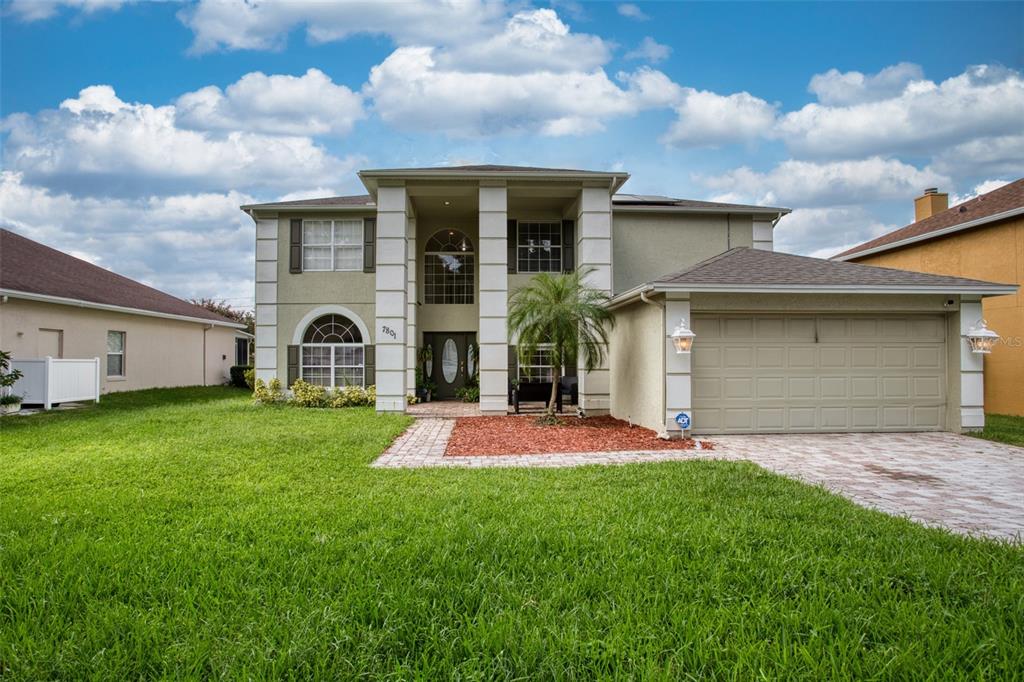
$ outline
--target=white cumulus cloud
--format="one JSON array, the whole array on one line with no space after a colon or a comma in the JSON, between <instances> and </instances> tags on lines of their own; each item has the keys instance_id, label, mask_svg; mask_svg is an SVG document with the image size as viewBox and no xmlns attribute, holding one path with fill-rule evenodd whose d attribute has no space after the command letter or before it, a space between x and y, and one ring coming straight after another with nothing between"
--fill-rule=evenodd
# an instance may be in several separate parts
<instances>
[{"instance_id":1,"label":"white cumulus cloud","mask_svg":"<svg viewBox=\"0 0 1024 682\"><path fill-rule=\"evenodd\" d=\"M716 147L724 144L754 140L767 134L776 122L777 106L746 92L723 95L708 91L700 91L690 88L683 88L681 101L675 106L677 118L660 140L667 144L680 147Z\"/></svg>"},{"instance_id":2,"label":"white cumulus cloud","mask_svg":"<svg viewBox=\"0 0 1024 682\"><path fill-rule=\"evenodd\" d=\"M279 75L266 75L260 72L249 73L223 90L215 86L208 86L181 96L176 101L177 122L185 127L203 130L244 130L271 134L300 135L347 134L364 114L362 97L345 86L336 84L320 70L311 67L303 76Z\"/></svg>"},{"instance_id":3,"label":"white cumulus cloud","mask_svg":"<svg viewBox=\"0 0 1024 682\"><path fill-rule=\"evenodd\" d=\"M64 6L81 12L88 15L103 10L118 10L127 0L11 0L7 6L7 12L19 20L29 22L52 18Z\"/></svg>"},{"instance_id":4,"label":"white cumulus cloud","mask_svg":"<svg viewBox=\"0 0 1024 682\"><path fill-rule=\"evenodd\" d=\"M659 43L650 36L646 36L636 48L624 54L626 59L635 59L648 61L652 63L657 63L665 60L671 55L672 49L670 46Z\"/></svg>"},{"instance_id":5,"label":"white cumulus cloud","mask_svg":"<svg viewBox=\"0 0 1024 682\"><path fill-rule=\"evenodd\" d=\"M916 153L937 154L947 147L983 138L1022 134L1024 130L1024 79L1019 72L995 66L975 66L959 75L938 83L926 80L910 80L898 95L874 101L855 102L847 105L810 104L797 111L786 114L779 124L777 133L797 155L819 158L860 157L876 154Z\"/></svg>"},{"instance_id":6,"label":"white cumulus cloud","mask_svg":"<svg viewBox=\"0 0 1024 682\"><path fill-rule=\"evenodd\" d=\"M866 159L817 163L808 161L786 160L765 173L742 167L717 176L703 178L704 185L719 193L719 201L724 197L751 202L796 207L850 206L887 200L906 199L917 195L925 187L951 185L951 179L928 168L920 169L898 160L874 157Z\"/></svg>"},{"instance_id":7,"label":"white cumulus cloud","mask_svg":"<svg viewBox=\"0 0 1024 682\"><path fill-rule=\"evenodd\" d=\"M898 97L909 83L924 79L923 69L917 64L902 62L882 69L876 74L867 75L858 71L841 72L835 68L824 73L814 75L809 83L808 90L813 93L821 104L842 106Z\"/></svg>"},{"instance_id":8,"label":"white cumulus cloud","mask_svg":"<svg viewBox=\"0 0 1024 682\"><path fill-rule=\"evenodd\" d=\"M59 110L46 110L33 115L18 113L5 118L0 129L8 134L5 149L5 168L23 173L29 182L79 193L99 192L110 195L129 195L141 192L220 191L272 186L279 191L330 181L340 185L362 159L334 157L309 137L270 135L239 130L213 132L184 129L178 125L176 107L123 102L110 85L86 87L77 98L65 100Z\"/></svg>"},{"instance_id":9,"label":"white cumulus cloud","mask_svg":"<svg viewBox=\"0 0 1024 682\"><path fill-rule=\"evenodd\" d=\"M617 7L618 14L627 18L638 21L646 21L650 18L640 7L633 3L620 3Z\"/></svg>"},{"instance_id":10,"label":"white cumulus cloud","mask_svg":"<svg viewBox=\"0 0 1024 682\"><path fill-rule=\"evenodd\" d=\"M4 170L0 175L0 204L3 208L0 224L23 235L182 298L225 298L237 307L252 307L254 228L251 219L239 210L238 205L253 201L251 196L237 192L150 196L127 199L76 197L25 183L23 174Z\"/></svg>"}]
</instances>

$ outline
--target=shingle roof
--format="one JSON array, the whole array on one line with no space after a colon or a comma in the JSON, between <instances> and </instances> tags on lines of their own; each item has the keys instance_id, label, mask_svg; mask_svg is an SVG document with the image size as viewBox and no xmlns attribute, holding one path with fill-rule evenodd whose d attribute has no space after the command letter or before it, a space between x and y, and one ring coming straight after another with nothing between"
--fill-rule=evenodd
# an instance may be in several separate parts
<instances>
[{"instance_id":1,"label":"shingle roof","mask_svg":"<svg viewBox=\"0 0 1024 682\"><path fill-rule=\"evenodd\" d=\"M856 264L742 247L737 247L681 271L669 274L655 280L654 284L689 285L714 285L748 287L863 287L904 288L931 287L951 290L1008 286L977 280Z\"/></svg>"},{"instance_id":2,"label":"shingle roof","mask_svg":"<svg viewBox=\"0 0 1024 682\"><path fill-rule=\"evenodd\" d=\"M915 238L928 238L929 234L951 228L961 224L972 222L1024 207L1024 177L1000 188L974 198L924 219L837 254L832 258L844 258L865 251Z\"/></svg>"},{"instance_id":3,"label":"shingle roof","mask_svg":"<svg viewBox=\"0 0 1024 682\"><path fill-rule=\"evenodd\" d=\"M368 194L358 195L342 196L271 202L260 204L254 204L243 206L243 208L256 208L270 206L280 207L299 206L365 206L369 208L375 207L375 203L372 197Z\"/></svg>"},{"instance_id":4,"label":"shingle roof","mask_svg":"<svg viewBox=\"0 0 1024 682\"><path fill-rule=\"evenodd\" d=\"M150 287L29 239L5 229L0 229L0 288L7 290L141 310L164 314L204 319L219 323L235 323L227 318Z\"/></svg>"},{"instance_id":5,"label":"shingle roof","mask_svg":"<svg viewBox=\"0 0 1024 682\"><path fill-rule=\"evenodd\" d=\"M515 173L519 172L530 173L544 172L584 174L607 174L607 172L599 171L575 169L504 165L482 164L484 165L468 165L412 168L370 169L361 172L371 173L394 172L419 172L423 171L438 172L481 173Z\"/></svg>"},{"instance_id":6,"label":"shingle roof","mask_svg":"<svg viewBox=\"0 0 1024 682\"><path fill-rule=\"evenodd\" d=\"M656 195L621 194L613 195L613 204L617 206L663 206L702 209L706 209L769 212L779 212L788 213L791 209L776 207L738 204L674 198Z\"/></svg>"}]
</instances>

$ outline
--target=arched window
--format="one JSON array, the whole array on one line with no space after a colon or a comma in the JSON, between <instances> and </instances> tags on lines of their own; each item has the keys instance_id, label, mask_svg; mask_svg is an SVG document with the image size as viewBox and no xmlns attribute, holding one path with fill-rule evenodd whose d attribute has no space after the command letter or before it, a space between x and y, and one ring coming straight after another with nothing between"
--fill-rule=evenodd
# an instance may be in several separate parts
<instances>
[{"instance_id":1,"label":"arched window","mask_svg":"<svg viewBox=\"0 0 1024 682\"><path fill-rule=\"evenodd\" d=\"M357 325L348 318L339 314L328 314L320 317L311 322L304 332L301 349L301 378L309 383L316 384L327 387L341 387L349 385L365 386L364 365L364 349L362 336Z\"/></svg>"},{"instance_id":2,"label":"arched window","mask_svg":"<svg viewBox=\"0 0 1024 682\"><path fill-rule=\"evenodd\" d=\"M424 282L424 303L429 304L470 304L474 303L475 281L475 257L472 243L464 233L456 230L442 230L434 235L427 241L425 249Z\"/></svg>"}]
</instances>

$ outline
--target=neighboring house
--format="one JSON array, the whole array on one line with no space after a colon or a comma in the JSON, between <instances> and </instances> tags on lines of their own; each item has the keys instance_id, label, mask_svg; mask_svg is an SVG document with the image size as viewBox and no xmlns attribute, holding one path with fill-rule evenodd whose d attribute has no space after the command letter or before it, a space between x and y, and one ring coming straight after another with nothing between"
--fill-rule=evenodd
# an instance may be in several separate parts
<instances>
[{"instance_id":1,"label":"neighboring house","mask_svg":"<svg viewBox=\"0 0 1024 682\"><path fill-rule=\"evenodd\" d=\"M915 200L915 222L837 255L833 259L915 271L1024 284L1024 178L950 208L947 195L931 188ZM981 316L1001 337L989 356L985 357L985 408L989 413L1024 415L1024 294L1016 293L984 299Z\"/></svg>"},{"instance_id":2,"label":"neighboring house","mask_svg":"<svg viewBox=\"0 0 1024 682\"><path fill-rule=\"evenodd\" d=\"M241 324L137 282L6 230L0 230L0 348L12 352L14 359L53 358L101 358L101 389L103 393L157 387L224 384L228 378L228 369L240 359L247 360L248 335Z\"/></svg>"},{"instance_id":3,"label":"neighboring house","mask_svg":"<svg viewBox=\"0 0 1024 682\"><path fill-rule=\"evenodd\" d=\"M959 430L983 425L981 360L966 350L962 333L980 314L981 297L1015 292L1015 286L962 278L913 273L772 253L773 228L789 209L616 194L629 177L627 173L499 166L466 166L442 168L369 170L358 173L369 194L242 206L256 223L256 368L259 379L306 380L321 384L376 383L378 411L404 411L424 345L433 348L432 363L422 367L447 397L478 370L483 414L505 413L509 383L550 375L543 351L520 365L506 326L509 296L536 273L592 269L589 282L610 294L617 317L606 366L578 376L579 401L588 414L609 413L652 429L678 433L677 415L686 414L695 433L890 430ZM676 355L670 335L683 317L697 333L692 355Z\"/></svg>"}]
</instances>

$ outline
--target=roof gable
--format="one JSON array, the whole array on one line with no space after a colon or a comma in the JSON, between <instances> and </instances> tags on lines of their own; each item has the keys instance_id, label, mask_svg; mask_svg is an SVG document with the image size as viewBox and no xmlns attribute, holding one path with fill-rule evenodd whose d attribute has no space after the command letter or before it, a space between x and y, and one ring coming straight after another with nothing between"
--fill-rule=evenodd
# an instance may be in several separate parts
<instances>
[{"instance_id":1,"label":"roof gable","mask_svg":"<svg viewBox=\"0 0 1024 682\"><path fill-rule=\"evenodd\" d=\"M924 219L849 249L832 257L836 259L847 259L869 251L874 252L895 248L904 242L928 239L932 235L938 237L962 224L965 229L975 226L981 226L999 218L1000 215L1016 209L1024 209L1024 177L997 189L964 202Z\"/></svg>"},{"instance_id":2,"label":"roof gable","mask_svg":"<svg viewBox=\"0 0 1024 682\"><path fill-rule=\"evenodd\" d=\"M5 229L0 229L0 288L12 291L140 310L159 314L203 319L220 324L237 324L227 318L143 284L32 240Z\"/></svg>"}]
</instances>

